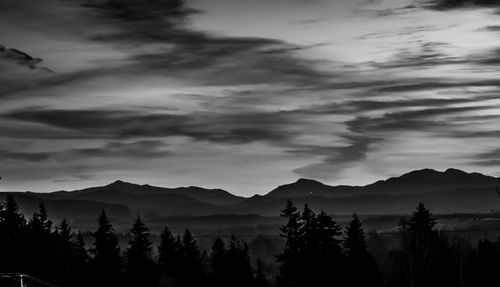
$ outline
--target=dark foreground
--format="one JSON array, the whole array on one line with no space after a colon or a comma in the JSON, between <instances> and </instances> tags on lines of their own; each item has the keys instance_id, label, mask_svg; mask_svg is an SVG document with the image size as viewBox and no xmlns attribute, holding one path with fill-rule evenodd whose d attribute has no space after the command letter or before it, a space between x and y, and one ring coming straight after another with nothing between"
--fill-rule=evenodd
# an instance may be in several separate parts
<instances>
[{"instance_id":1,"label":"dark foreground","mask_svg":"<svg viewBox=\"0 0 500 287\"><path fill-rule=\"evenodd\" d=\"M340 226L332 216L322 212L316 213L306 205L300 212L290 200L280 214L286 222L280 227L281 245L277 252L251 254L248 244L233 235L229 240L215 239L210 250L201 250L197 241L187 228L183 234L173 234L166 226L162 231L159 244L154 247L148 229L138 216L128 234L128 245L122 249L112 226L103 210L99 218L97 231L92 232L92 242L87 246L83 235L72 231L65 220L56 226L49 220L45 207L41 202L39 210L29 220L25 219L13 197L9 196L0 206L0 273L23 273L61 287L106 286L154 287L171 286L187 287L196 286L241 286L245 287L276 286L324 286L324 281L333 286L485 286L499 280L495 277L500 268L500 241L479 240L475 242L436 230L437 219L420 203L414 213L400 221L399 229L388 236L375 233L365 235L361 220L355 214L346 227ZM0 277L0 286L19 286L19 281ZM32 282L30 286L44 286L40 283Z\"/></svg>"}]
</instances>

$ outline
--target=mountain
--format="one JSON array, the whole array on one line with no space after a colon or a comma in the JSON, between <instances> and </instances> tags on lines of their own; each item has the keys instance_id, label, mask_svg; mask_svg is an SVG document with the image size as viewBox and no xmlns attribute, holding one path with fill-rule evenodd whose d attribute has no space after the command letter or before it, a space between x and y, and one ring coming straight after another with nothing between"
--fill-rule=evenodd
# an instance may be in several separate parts
<instances>
[{"instance_id":1,"label":"mountain","mask_svg":"<svg viewBox=\"0 0 500 287\"><path fill-rule=\"evenodd\" d=\"M282 185L274 189L264 196L271 198L282 198L305 197L311 196L318 197L316 196L331 198L331 197L350 196L358 194L362 189L361 187L351 186L334 186L326 185L320 182L314 180L301 178L295 182L290 184Z\"/></svg>"},{"instance_id":2,"label":"mountain","mask_svg":"<svg viewBox=\"0 0 500 287\"><path fill-rule=\"evenodd\" d=\"M431 169L423 169L410 172L397 177L393 177L364 186L344 186L346 185L334 186L326 185L317 181L308 179L300 179L293 183L280 186L266 194L265 197L278 198L313 197L320 196L330 198L352 196L357 196L365 194L392 194L396 195L400 194L421 193L440 191L469 187L494 187L500 184L500 178L493 177L477 173L469 173L456 169L448 169L442 172Z\"/></svg>"},{"instance_id":3,"label":"mountain","mask_svg":"<svg viewBox=\"0 0 500 287\"><path fill-rule=\"evenodd\" d=\"M131 195L157 195L155 196L164 195L171 195L174 199L176 195L192 199L197 201L214 205L227 205L239 203L245 199L245 198L234 195L222 189L207 189L195 186L174 188L166 188L147 185L139 185L118 180L108 185L67 192L63 191L52 193L57 196L66 196L83 198L99 196L103 193L117 193Z\"/></svg>"},{"instance_id":4,"label":"mountain","mask_svg":"<svg viewBox=\"0 0 500 287\"><path fill-rule=\"evenodd\" d=\"M381 180L364 187L366 193L400 194L403 193L418 193L429 192L471 187L494 187L500 184L500 178L489 176L474 172L469 173L456 169L450 168L442 172L431 169L423 169L410 172L398 177L392 177L386 180Z\"/></svg>"},{"instance_id":5,"label":"mountain","mask_svg":"<svg viewBox=\"0 0 500 287\"><path fill-rule=\"evenodd\" d=\"M470 187L439 191L419 193L385 194L364 194L355 196L333 197L311 196L295 197L291 198L296 206L301 208L306 204L315 211L324 211L328 213L339 215L346 215L355 213L368 215L401 214L407 214L413 211L418 203L423 202L432 212L437 214L458 213L485 213L500 210L500 198L497 194L494 187ZM272 216L278 214L286 203L287 198L272 198L265 196L257 196L232 207L234 213L238 212L242 214L253 213L265 216Z\"/></svg>"},{"instance_id":6,"label":"mountain","mask_svg":"<svg viewBox=\"0 0 500 287\"><path fill-rule=\"evenodd\" d=\"M495 188L500 185L500 178L453 169L438 171L430 169L422 169L362 186L332 186L310 179L300 179L295 182L279 186L266 194L245 198L233 195L221 189L207 189L196 187L165 188L148 185L141 185L119 181L107 185L72 191L61 191L49 193L14 193L22 208L29 217L36 209L39 201L45 201L50 214L59 218L66 217L71 220L81 222L89 226L103 209L119 220L125 221L139 213L160 228L162 219L183 216L182 221L188 224L193 223L192 219L188 220L184 216L201 216L214 221L210 226L239 226L242 216L251 214L260 216L277 217L288 199L292 199L299 208L307 203L313 210L324 211L338 215L349 215L353 213L368 215L382 215L387 214L398 215L411 213L419 202L424 202L435 214L456 213L486 213L500 209L500 199ZM245 217L248 225L261 226L265 220L259 219L252 223L251 217ZM226 222L222 225L221 220L234 220L234 225Z\"/></svg>"}]
</instances>

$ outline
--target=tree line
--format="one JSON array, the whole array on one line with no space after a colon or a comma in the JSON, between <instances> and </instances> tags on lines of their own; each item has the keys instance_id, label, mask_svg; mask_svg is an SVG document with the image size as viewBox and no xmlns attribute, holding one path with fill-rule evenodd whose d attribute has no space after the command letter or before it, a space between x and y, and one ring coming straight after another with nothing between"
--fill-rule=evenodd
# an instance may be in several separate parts
<instances>
[{"instance_id":1,"label":"tree line","mask_svg":"<svg viewBox=\"0 0 500 287\"><path fill-rule=\"evenodd\" d=\"M180 287L198 287L233 286L254 287L275 286L282 287L331 285L348 287L367 286L406 286L410 287L433 286L482 286L495 281L496 272L500 271L500 241L494 242L483 240L473 247L463 240L451 239L435 228L437 221L430 211L422 204L408 217L402 219L397 232L398 244L390 247L384 245L379 252L384 256L374 256L370 251L360 218L355 215L347 226L343 227L337 223L333 216L324 212L316 213L306 205L301 211L289 200L280 215L286 220L279 232L285 243L282 251L274 257L279 267L279 274L274 278L267 278L260 261L252 261L247 243L233 235L228 243L217 237L209 251L203 251L189 230L177 235L164 226L157 250L153 250L149 230L139 216L135 219L131 228L128 246L122 250L112 224L103 210L99 217L97 229L92 233L93 243L87 247L81 232L73 232L66 220L55 226L49 218L43 202L39 206L39 210L29 220L25 219L13 197L8 195L0 207L0 273L26 273L62 287L104 286L157 287L169 286Z\"/></svg>"}]
</instances>

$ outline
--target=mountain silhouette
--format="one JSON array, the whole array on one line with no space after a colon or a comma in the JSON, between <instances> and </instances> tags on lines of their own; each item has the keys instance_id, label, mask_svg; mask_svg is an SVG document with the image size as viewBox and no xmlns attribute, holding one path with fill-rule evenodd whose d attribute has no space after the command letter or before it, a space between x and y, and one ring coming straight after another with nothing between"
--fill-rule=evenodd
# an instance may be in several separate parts
<instances>
[{"instance_id":1,"label":"mountain silhouette","mask_svg":"<svg viewBox=\"0 0 500 287\"><path fill-rule=\"evenodd\" d=\"M318 196L329 198L351 196L357 196L371 194L391 194L395 195L441 191L469 187L494 187L500 184L500 178L485 175L478 173L469 173L456 169L449 168L443 172L430 169L415 170L397 177L393 177L363 186L350 186L344 185L334 186L326 185L317 181L309 179L300 179L293 183L280 186L268 193L265 197L278 198L286 198Z\"/></svg>"},{"instance_id":2,"label":"mountain silhouette","mask_svg":"<svg viewBox=\"0 0 500 287\"><path fill-rule=\"evenodd\" d=\"M173 195L171 196L178 195L182 197L186 197L201 202L217 205L228 205L238 203L245 199L221 189L207 189L195 186L172 188L168 188L152 186L147 184L143 185L135 184L118 180L108 185L67 192L58 192L58 194L83 198L90 197L99 197L103 193L115 193L131 195Z\"/></svg>"},{"instance_id":3,"label":"mountain silhouette","mask_svg":"<svg viewBox=\"0 0 500 287\"><path fill-rule=\"evenodd\" d=\"M313 210L344 215L355 213L369 215L396 214L405 214L412 211L416 204L423 202L436 213L486 213L500 209L500 199L495 188L500 185L500 178L453 169L438 171L431 169L422 169L362 186L331 186L312 179L300 179L295 182L279 186L268 193L247 198L234 195L222 189L207 189L195 186L174 188L167 188L116 181L107 185L71 191L61 191L49 193L16 193L15 197L21 198L19 206L28 205L27 210L34 209L36 201L45 201L50 212L59 216L74 220L87 219L95 216L100 208L114 210L113 215L123 217L146 213L150 218L164 218L174 216L191 216L234 215L235 224L239 215L253 214L264 216L276 216L284 205L287 199L292 199L299 206L307 203Z\"/></svg>"}]
</instances>

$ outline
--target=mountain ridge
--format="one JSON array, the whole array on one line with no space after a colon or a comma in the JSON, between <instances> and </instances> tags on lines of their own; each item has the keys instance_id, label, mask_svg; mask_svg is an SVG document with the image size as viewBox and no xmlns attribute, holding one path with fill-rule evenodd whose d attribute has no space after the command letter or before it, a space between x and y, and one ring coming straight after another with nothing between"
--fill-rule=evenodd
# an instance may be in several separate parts
<instances>
[{"instance_id":1,"label":"mountain ridge","mask_svg":"<svg viewBox=\"0 0 500 287\"><path fill-rule=\"evenodd\" d=\"M173 188L158 187L145 184L141 185L118 180L106 185L71 191L60 191L49 193L17 193L16 196L29 196L30 209L36 200L51 202L52 207L62 209L61 202L65 201L72 206L84 202L94 210L99 206L117 209L116 214L126 214L126 208L129 215L154 213L160 216L226 214L255 214L269 216L277 216L288 199L292 199L299 206L307 203L313 210L339 214L403 214L409 212L421 201L427 204L437 213L470 212L487 212L500 209L500 201L495 187L500 185L500 178L490 176L475 172L471 173L456 169L448 169L441 171L430 169L421 169L408 172L397 177L391 177L362 186L337 185L332 186L313 179L300 178L291 183L281 185L263 195L257 194L248 198L235 195L221 189L209 189L193 186ZM67 211L69 216L73 216L70 209L66 208L56 213L62 215ZM79 216L90 217L84 211L80 210Z\"/></svg>"}]
</instances>

